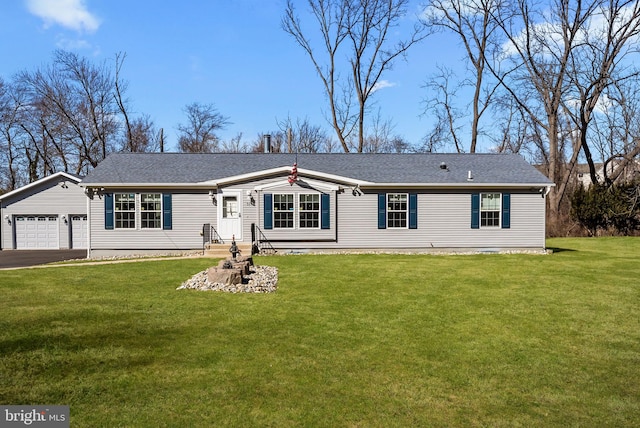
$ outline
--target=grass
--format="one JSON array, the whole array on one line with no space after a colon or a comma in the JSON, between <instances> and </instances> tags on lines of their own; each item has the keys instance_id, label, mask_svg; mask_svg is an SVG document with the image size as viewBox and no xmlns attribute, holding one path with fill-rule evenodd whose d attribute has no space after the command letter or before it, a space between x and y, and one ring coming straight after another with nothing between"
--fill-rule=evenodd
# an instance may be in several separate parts
<instances>
[{"instance_id":1,"label":"grass","mask_svg":"<svg viewBox=\"0 0 640 428\"><path fill-rule=\"evenodd\" d=\"M640 420L640 244L639 238L549 239L554 255L343 255L260 257L255 262L279 267L279 291L265 295L230 294L175 290L185 278L216 263L205 259L168 260L121 264L74 266L0 272L0 404L70 404L72 426L342 426L353 427L430 426L637 426Z\"/></svg>"}]
</instances>

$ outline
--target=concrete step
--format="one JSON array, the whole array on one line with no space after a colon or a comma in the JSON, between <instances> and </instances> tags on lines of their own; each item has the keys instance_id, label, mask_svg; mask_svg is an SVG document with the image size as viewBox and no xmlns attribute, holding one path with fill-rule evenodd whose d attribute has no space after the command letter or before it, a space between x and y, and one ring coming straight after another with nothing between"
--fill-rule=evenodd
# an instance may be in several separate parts
<instances>
[{"instance_id":1,"label":"concrete step","mask_svg":"<svg viewBox=\"0 0 640 428\"><path fill-rule=\"evenodd\" d=\"M222 244L214 243L205 245L205 256L217 258L226 258L232 255L229 250L231 246L230 242ZM236 242L236 245L240 251L240 255L245 256L251 256L251 243Z\"/></svg>"}]
</instances>

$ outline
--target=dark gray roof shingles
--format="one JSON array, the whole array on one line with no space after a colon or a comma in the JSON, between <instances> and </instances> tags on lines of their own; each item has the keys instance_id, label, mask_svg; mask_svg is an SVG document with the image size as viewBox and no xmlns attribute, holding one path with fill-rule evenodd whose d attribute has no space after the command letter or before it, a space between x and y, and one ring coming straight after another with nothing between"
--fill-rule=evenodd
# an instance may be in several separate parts
<instances>
[{"instance_id":1,"label":"dark gray roof shingles","mask_svg":"<svg viewBox=\"0 0 640 428\"><path fill-rule=\"evenodd\" d=\"M230 177L258 172L279 167L290 167L297 161L299 169L340 176L355 180L377 183L398 184L410 183L417 184L445 184L466 183L469 170L475 183L500 184L529 184L550 185L550 181L520 156L511 154L329 154L229 153L197 154L173 153L115 153L110 155L85 177L83 185L116 184L185 184L219 180ZM441 169L441 164L446 165L446 169Z\"/></svg>"}]
</instances>

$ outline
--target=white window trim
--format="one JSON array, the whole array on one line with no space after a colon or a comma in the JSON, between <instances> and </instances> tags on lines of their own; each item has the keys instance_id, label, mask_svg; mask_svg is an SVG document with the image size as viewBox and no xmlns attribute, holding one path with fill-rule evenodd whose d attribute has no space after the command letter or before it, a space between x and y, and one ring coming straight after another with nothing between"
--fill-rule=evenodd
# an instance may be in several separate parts
<instances>
[{"instance_id":1,"label":"white window trim","mask_svg":"<svg viewBox=\"0 0 640 428\"><path fill-rule=\"evenodd\" d=\"M296 223L297 229L304 230L314 230L321 229L322 221L322 198L320 193L297 193L297 199L296 212L298 219ZM300 224L301 213L302 211L300 208L300 196L304 196L311 195L318 197L318 210L304 210L304 212L313 213L317 213L318 217L317 221L318 225L314 227L301 227Z\"/></svg>"},{"instance_id":2,"label":"white window trim","mask_svg":"<svg viewBox=\"0 0 640 428\"><path fill-rule=\"evenodd\" d=\"M396 229L394 230L403 229L409 229L409 193L397 192L393 192L391 193L386 193L386 207L385 205L386 213L386 228L389 229ZM404 210L406 215L405 222L405 226L389 226L389 212L403 212L400 210L389 210L389 197L392 195L404 195L406 198L406 210Z\"/></svg>"},{"instance_id":3,"label":"white window trim","mask_svg":"<svg viewBox=\"0 0 640 428\"><path fill-rule=\"evenodd\" d=\"M297 198L295 197L295 193L291 192L274 192L272 198L272 202L273 224L273 229L282 230L296 230L296 222L297 218L296 211L296 202ZM293 217L292 219L293 223L293 227L284 227L276 226L276 213L284 212L275 209L276 201L276 196L282 196L284 195L291 195L293 198L292 204L293 206L293 212L292 210ZM284 211L287 212L291 211Z\"/></svg>"},{"instance_id":4,"label":"white window trim","mask_svg":"<svg viewBox=\"0 0 640 428\"><path fill-rule=\"evenodd\" d=\"M273 229L282 230L320 230L322 227L322 200L321 193L306 192L302 193L286 192L273 192L272 195L272 207L271 207L273 215ZM318 227L300 227L300 195L316 195L318 199L319 208L317 212L318 214ZM293 195L293 227L276 227L276 221L275 214L280 211L275 211L275 203L276 205L275 196L278 195ZM315 211L306 211L310 213Z\"/></svg>"},{"instance_id":5,"label":"white window trim","mask_svg":"<svg viewBox=\"0 0 640 428\"><path fill-rule=\"evenodd\" d=\"M116 195L129 195L133 192L113 192L113 229L121 231L133 231L138 229L138 223L139 217L137 213L138 212L137 208L138 194L133 193L134 197L134 210L119 211L116 209L117 201ZM118 225L117 214L125 212L127 213L134 212L134 228L127 228L119 227Z\"/></svg>"},{"instance_id":6,"label":"white window trim","mask_svg":"<svg viewBox=\"0 0 640 428\"><path fill-rule=\"evenodd\" d=\"M136 194L137 198L136 209L139 214L137 217L137 224L140 230L163 230L163 198L162 193L154 192L143 192ZM159 195L160 206L160 210L152 210L152 212L158 212L160 216L159 217L160 222L158 227L142 227L142 212L143 214L142 205L142 194L153 195Z\"/></svg>"},{"instance_id":7,"label":"white window trim","mask_svg":"<svg viewBox=\"0 0 640 428\"><path fill-rule=\"evenodd\" d=\"M494 229L502 227L502 192L480 192L479 211L479 216L478 220L479 224L479 228L483 228ZM491 194L498 195L498 206L497 210L483 210L482 207L483 196ZM498 211L498 224L489 226L482 224L482 212L493 212Z\"/></svg>"},{"instance_id":8,"label":"white window trim","mask_svg":"<svg viewBox=\"0 0 640 428\"><path fill-rule=\"evenodd\" d=\"M116 194L131 194L131 192L113 192L113 230L124 231L156 231L163 230L164 226L164 201L162 196L162 192L150 192L134 193L134 213L135 215L133 228L127 228L117 227L116 213L119 212L115 210L116 202ZM142 196L141 198L142 193L149 194L160 194L160 227L154 228L143 228L142 225ZM119 211L122 212L133 212L131 211Z\"/></svg>"}]
</instances>

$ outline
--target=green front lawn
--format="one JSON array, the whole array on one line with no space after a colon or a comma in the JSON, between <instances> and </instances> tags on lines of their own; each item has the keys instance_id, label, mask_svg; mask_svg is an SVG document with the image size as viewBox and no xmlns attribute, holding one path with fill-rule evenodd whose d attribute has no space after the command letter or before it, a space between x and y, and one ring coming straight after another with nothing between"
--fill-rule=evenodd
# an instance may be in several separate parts
<instances>
[{"instance_id":1,"label":"green front lawn","mask_svg":"<svg viewBox=\"0 0 640 428\"><path fill-rule=\"evenodd\" d=\"M598 239L554 239L547 242L558 251L551 255L318 255L257 257L256 263L279 267L278 293L255 295L175 290L185 279L216 261L195 259L0 271L0 404L69 404L72 426L319 426L378 427L401 426L637 426L640 421L640 238L606 238Z\"/></svg>"}]
</instances>

